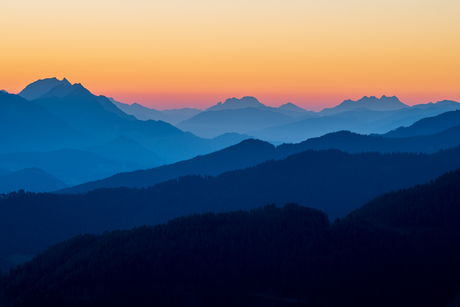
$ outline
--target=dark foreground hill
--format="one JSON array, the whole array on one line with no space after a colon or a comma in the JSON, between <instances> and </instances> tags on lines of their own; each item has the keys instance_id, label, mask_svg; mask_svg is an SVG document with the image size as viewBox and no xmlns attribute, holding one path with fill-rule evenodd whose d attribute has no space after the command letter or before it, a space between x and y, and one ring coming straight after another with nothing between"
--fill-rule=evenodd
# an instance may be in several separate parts
<instances>
[{"instance_id":1,"label":"dark foreground hill","mask_svg":"<svg viewBox=\"0 0 460 307\"><path fill-rule=\"evenodd\" d=\"M283 204L292 202L322 210L333 220L337 217L342 217L379 195L394 190L428 182L448 171L460 168L460 147L430 155L401 153L393 154L363 153L349 154L335 150L302 152L279 161L268 161L254 167L225 173L215 177L187 176L157 184L151 188L135 189L122 188L94 190L85 194L48 194L20 193L10 194L0 200L0 268L7 268L27 256L35 255L56 243L82 233L101 233L107 230L125 229L137 226L161 223L183 215L213 211L250 210L270 203Z\"/></svg>"},{"instance_id":2,"label":"dark foreground hill","mask_svg":"<svg viewBox=\"0 0 460 307\"><path fill-rule=\"evenodd\" d=\"M6 193L23 189L28 191L35 192L49 192L53 191L67 187L65 183L53 176L38 168L26 168L21 170L3 175L0 175L0 193Z\"/></svg>"},{"instance_id":3,"label":"dark foreground hill","mask_svg":"<svg viewBox=\"0 0 460 307\"><path fill-rule=\"evenodd\" d=\"M447 306L454 299L460 285L460 231L457 225L460 215L460 170L444 175L432 183L383 195L345 218L330 225L326 215L319 211L291 204L279 209L273 205L248 212L241 211L217 214L209 213L179 218L161 225L105 233L99 236L91 235L78 236L54 246L2 279L0 286L0 302L5 306L108 306L367 306Z\"/></svg>"}]
</instances>

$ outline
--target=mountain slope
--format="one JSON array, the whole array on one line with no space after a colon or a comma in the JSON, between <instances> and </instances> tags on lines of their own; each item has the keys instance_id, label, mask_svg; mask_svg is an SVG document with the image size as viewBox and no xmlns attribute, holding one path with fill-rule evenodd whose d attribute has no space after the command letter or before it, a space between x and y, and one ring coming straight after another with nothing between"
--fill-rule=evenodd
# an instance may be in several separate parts
<instances>
[{"instance_id":1,"label":"mountain slope","mask_svg":"<svg viewBox=\"0 0 460 307\"><path fill-rule=\"evenodd\" d=\"M436 116L443 113L460 109L460 104L457 103L453 104L441 105L432 104L430 107L418 108L420 107L403 108L398 110L382 111L375 111L361 108L326 116L301 119L289 124L272 127L257 131L250 131L248 134L263 140L272 141L277 141L287 143L294 143L301 142L309 138L319 137L325 134L343 130L348 130L356 133L367 134L375 133L382 134L402 126L409 126L424 118ZM442 131L442 124L431 133ZM451 119L450 124L443 126L447 128L453 125L455 121ZM413 134L407 134L407 136L418 135L414 132ZM430 128L421 134L425 134Z\"/></svg>"},{"instance_id":2,"label":"mountain slope","mask_svg":"<svg viewBox=\"0 0 460 307\"><path fill-rule=\"evenodd\" d=\"M374 151L383 153L398 152L414 152L433 153L443 149L447 149L460 145L460 125L459 125L435 134L417 136L402 138L387 138L380 136L374 136L362 135L346 131L341 131L324 135L324 136L316 138L312 138L297 144L284 144L279 146L281 151L283 147L290 150L310 150L337 149L351 153L368 152Z\"/></svg>"},{"instance_id":3,"label":"mountain slope","mask_svg":"<svg viewBox=\"0 0 460 307\"><path fill-rule=\"evenodd\" d=\"M190 118L199 113L202 112L201 110L188 108L182 109L166 110L160 111L146 107L136 103L130 105L116 101L112 98L108 98L114 105L127 114L135 116L138 120L160 120L174 125L187 119Z\"/></svg>"},{"instance_id":4,"label":"mountain slope","mask_svg":"<svg viewBox=\"0 0 460 307\"><path fill-rule=\"evenodd\" d=\"M182 161L148 170L139 170L132 172L120 173L104 179L92 182L87 182L58 192L63 193L81 193L100 188L129 187L146 187L156 185L154 184L187 175L206 175L215 176L224 172L253 166L268 160L285 158L294 151L288 150L278 154L274 146L266 142L252 139L248 139L227 148L202 156L198 156L189 160Z\"/></svg>"},{"instance_id":5,"label":"mountain slope","mask_svg":"<svg viewBox=\"0 0 460 307\"><path fill-rule=\"evenodd\" d=\"M2 145L0 148L0 153L37 150L54 150L66 147L81 147L93 145L99 141L93 136L90 137L69 126L65 121L55 116L45 108L16 95L0 92L0 142Z\"/></svg>"},{"instance_id":6,"label":"mountain slope","mask_svg":"<svg viewBox=\"0 0 460 307\"><path fill-rule=\"evenodd\" d=\"M223 103L219 103L192 117L175 125L179 128L185 131L189 131L199 136L209 138L228 132L245 133L249 131L258 130L294 122L302 118L314 117L317 116L315 112L307 111L296 106L291 103L286 104L278 108L268 107L258 101L255 97L250 96L246 96L240 99L236 98L229 98Z\"/></svg>"},{"instance_id":7,"label":"mountain slope","mask_svg":"<svg viewBox=\"0 0 460 307\"><path fill-rule=\"evenodd\" d=\"M291 111L303 113L307 113L308 111L304 110L306 109L301 108L294 104L290 102L287 103L282 105L277 109L279 109L289 111Z\"/></svg>"},{"instance_id":8,"label":"mountain slope","mask_svg":"<svg viewBox=\"0 0 460 307\"><path fill-rule=\"evenodd\" d=\"M83 87L77 84L75 89L67 95L61 98L56 96L39 98L33 103L43 106L62 119L75 129L83 133L90 134L108 142L122 135L139 143L155 153L168 163L176 162L181 160L188 159L200 154L205 154L233 144L232 138L222 138L214 140L208 140L202 139L190 133L186 133L165 122L149 120L145 121L137 120L134 116L126 114L116 107L110 100L103 96L95 96Z\"/></svg>"},{"instance_id":9,"label":"mountain slope","mask_svg":"<svg viewBox=\"0 0 460 307\"><path fill-rule=\"evenodd\" d=\"M328 134L318 138L312 138L297 144L283 144L275 147L265 142L257 140L246 140L241 143L217 152L157 168L146 170L141 170L130 173L117 174L111 177L93 182L89 182L63 190L62 193L78 193L87 192L97 188L132 187L147 187L159 182L187 175L205 175L216 176L226 171L248 167L273 159L277 160L286 158L290 155L307 150L319 150L336 149L350 153L373 152L389 153L394 152L410 152L433 153L443 149L448 149L460 145L460 125L432 135L403 138L386 138L378 136L361 135L347 131L341 131Z\"/></svg>"},{"instance_id":10,"label":"mountain slope","mask_svg":"<svg viewBox=\"0 0 460 307\"><path fill-rule=\"evenodd\" d=\"M460 125L460 110L456 110L443 113L436 116L424 118L416 122L408 127L401 127L397 129L382 135L382 136L395 138L396 137L408 137L412 136L421 135L434 134L455 126Z\"/></svg>"},{"instance_id":11,"label":"mountain slope","mask_svg":"<svg viewBox=\"0 0 460 307\"><path fill-rule=\"evenodd\" d=\"M96 96L94 95L80 84L72 84L74 85L59 86L53 89L49 92L34 101L34 103L44 106L54 114L72 124L71 118L74 114L79 120L84 115L95 118L100 117L102 121L106 115L112 113L123 119L135 120L135 116L128 115L123 112L114 105L105 96Z\"/></svg>"},{"instance_id":12,"label":"mountain slope","mask_svg":"<svg viewBox=\"0 0 460 307\"><path fill-rule=\"evenodd\" d=\"M122 161L136 162L141 164L145 167L143 168L154 167L164 164L164 160L152 151L143 146L137 142L130 139L124 136L118 136L117 138L111 141L104 145L100 145L86 148L85 150L99 155L105 157Z\"/></svg>"},{"instance_id":13,"label":"mountain slope","mask_svg":"<svg viewBox=\"0 0 460 307\"><path fill-rule=\"evenodd\" d=\"M8 192L23 190L33 192L49 192L65 188L67 185L62 181L38 168L27 168L16 172L12 172L5 175L0 175L0 193L10 193Z\"/></svg>"},{"instance_id":14,"label":"mountain slope","mask_svg":"<svg viewBox=\"0 0 460 307\"><path fill-rule=\"evenodd\" d=\"M374 133L383 134L400 127L405 127L409 126L413 124L417 121L427 117L432 117L446 112L455 110L460 109L460 103L450 103L446 104L438 103L434 104L432 103L422 105L416 105L409 108L405 108L398 110L392 115L389 117L378 120L372 123L371 129L368 133Z\"/></svg>"},{"instance_id":15,"label":"mountain slope","mask_svg":"<svg viewBox=\"0 0 460 307\"><path fill-rule=\"evenodd\" d=\"M129 162L116 160L100 156L94 153L73 149L60 149L60 150L48 152L24 152L5 154L0 155L0 167L12 171L17 171L26 168L37 167L58 178L70 186L107 177L117 173L136 170L144 167L136 162Z\"/></svg>"}]
</instances>

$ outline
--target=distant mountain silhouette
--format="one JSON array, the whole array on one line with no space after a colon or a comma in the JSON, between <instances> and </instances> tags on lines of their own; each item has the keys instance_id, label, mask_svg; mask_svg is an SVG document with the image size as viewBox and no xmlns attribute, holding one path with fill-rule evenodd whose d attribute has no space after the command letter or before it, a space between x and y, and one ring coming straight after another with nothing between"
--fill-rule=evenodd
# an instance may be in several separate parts
<instances>
[{"instance_id":1,"label":"distant mountain silhouette","mask_svg":"<svg viewBox=\"0 0 460 307\"><path fill-rule=\"evenodd\" d=\"M383 96L379 99L375 97L364 97L357 101L346 100L335 108L324 110L318 113L304 110L291 103L288 103L277 108L268 107L259 102L256 98L248 96L240 99L232 98L207 109L206 111L176 125L184 131L189 131L201 137L212 137L227 132L244 133L266 141L275 142L300 142L306 139L341 130L349 130L360 133L373 133L375 129L392 122L391 117L398 110L409 107L396 98ZM383 121L375 124L365 116L365 112L375 112L374 119ZM378 114L376 113L393 111L392 113ZM356 110L362 113L352 114ZM400 126L400 125L388 129L387 131ZM412 120L407 124L413 124ZM385 118L390 118L385 122Z\"/></svg>"},{"instance_id":2,"label":"distant mountain silhouette","mask_svg":"<svg viewBox=\"0 0 460 307\"><path fill-rule=\"evenodd\" d=\"M210 138L229 132L244 133L257 129L261 129L274 126L288 123L296 121L297 119L280 113L265 109L250 107L246 108L240 108L217 110L208 110L198 114L195 116L176 125L179 129L190 132L201 137Z\"/></svg>"},{"instance_id":3,"label":"distant mountain silhouette","mask_svg":"<svg viewBox=\"0 0 460 307\"><path fill-rule=\"evenodd\" d=\"M383 111L393 110L397 110L403 108L407 108L408 106L401 102L398 98L394 96L390 97L384 95L380 98L373 96L370 97L366 96L356 101L354 101L349 99L344 101L340 104L333 108L327 108L318 113L323 116L328 115L334 114L359 108L366 108L370 110Z\"/></svg>"},{"instance_id":4,"label":"distant mountain silhouette","mask_svg":"<svg viewBox=\"0 0 460 307\"><path fill-rule=\"evenodd\" d=\"M132 105L122 103L114 100L113 98L109 98L110 101L121 110L126 113L134 116L140 120L161 120L168 123L174 125L178 123L194 116L203 111L196 109L187 108L181 109L167 110L159 111L154 109L148 108L136 103L130 104Z\"/></svg>"},{"instance_id":5,"label":"distant mountain silhouette","mask_svg":"<svg viewBox=\"0 0 460 307\"><path fill-rule=\"evenodd\" d=\"M294 118L299 117L305 117L316 116L315 112L306 110L299 107L291 103L287 103L277 108L267 106L259 102L255 97L250 96L246 96L239 99L234 97L227 99L223 104L220 102L204 111L215 111L230 110L250 108L255 108L260 109L265 111L269 111L286 115Z\"/></svg>"},{"instance_id":6,"label":"distant mountain silhouette","mask_svg":"<svg viewBox=\"0 0 460 307\"><path fill-rule=\"evenodd\" d=\"M386 125L392 122L391 116L397 113L398 111L409 107L401 102L395 97L390 97L382 96L380 99L373 96L369 97L366 96L357 101L346 100L336 107L329 109L325 109L313 116L302 117L293 122L279 125L275 125L262 129L246 131L247 134L264 140L291 143L297 143L313 137L318 137L325 134L341 130L348 130L359 133L372 133L381 126ZM400 125L391 128L389 127L385 132L400 126ZM409 124L414 123L411 120Z\"/></svg>"},{"instance_id":7,"label":"distant mountain silhouette","mask_svg":"<svg viewBox=\"0 0 460 307\"><path fill-rule=\"evenodd\" d=\"M396 112L388 118L384 118L376 121L372 123L372 128L368 133L374 133L383 134L400 127L406 127L411 125L417 121L426 117L432 117L446 112L460 109L460 103L450 103L448 104L434 104L418 105L407 108L402 109Z\"/></svg>"},{"instance_id":8,"label":"distant mountain silhouette","mask_svg":"<svg viewBox=\"0 0 460 307\"><path fill-rule=\"evenodd\" d=\"M436 116L424 118L416 122L408 127L401 127L397 129L382 135L382 136L395 138L396 137L408 137L412 136L434 134L442 131L452 127L460 125L460 110L446 112Z\"/></svg>"},{"instance_id":9,"label":"distant mountain silhouette","mask_svg":"<svg viewBox=\"0 0 460 307\"><path fill-rule=\"evenodd\" d=\"M74 84L70 93L62 97L54 95L50 97L46 95L33 101L37 105L43 106L56 116L64 120L73 128L81 133L90 135L101 140L99 144L111 141L117 137L123 135L141 144L158 155L168 163L190 158L200 154L205 154L234 144L235 136L225 137L208 140L202 139L189 133L185 133L166 122L152 120L144 121L137 120L134 116L128 115L115 106L109 99L103 96L95 96L79 84ZM247 136L241 136L236 142L243 140Z\"/></svg>"},{"instance_id":10,"label":"distant mountain silhouette","mask_svg":"<svg viewBox=\"0 0 460 307\"><path fill-rule=\"evenodd\" d=\"M450 107L453 105L457 107L458 107L459 103L459 102L454 101L450 100L443 100L441 101L437 101L436 103L430 102L426 104L418 104L413 106L413 107L418 108L423 108L444 107Z\"/></svg>"},{"instance_id":11,"label":"distant mountain silhouette","mask_svg":"<svg viewBox=\"0 0 460 307\"><path fill-rule=\"evenodd\" d=\"M308 112L308 111L302 108L301 108L294 104L290 102L284 104L279 107L279 109L288 111L303 112Z\"/></svg>"},{"instance_id":12,"label":"distant mountain silhouette","mask_svg":"<svg viewBox=\"0 0 460 307\"><path fill-rule=\"evenodd\" d=\"M235 97L226 99L224 103L220 102L218 104L211 107L205 110L206 111L216 111L232 109L236 109L249 108L249 107L254 108L263 107L264 105L258 101L255 97L249 96L245 96L240 99L236 98Z\"/></svg>"},{"instance_id":13,"label":"distant mountain silhouette","mask_svg":"<svg viewBox=\"0 0 460 307\"><path fill-rule=\"evenodd\" d=\"M72 85L62 85L54 88L33 102L35 103L44 106L57 116L63 118L69 123L69 118L73 115L81 115L86 113L86 117L96 117L101 116L101 120L104 120L103 116L105 115L106 111L116 114L118 117L130 120L136 120L135 116L128 115L119 109L104 96L96 96L94 95L80 84L74 84ZM73 112L76 114L69 114L69 112Z\"/></svg>"},{"instance_id":14,"label":"distant mountain silhouette","mask_svg":"<svg viewBox=\"0 0 460 307\"><path fill-rule=\"evenodd\" d=\"M240 99L232 98L209 108L205 111L177 124L178 129L191 132L201 137L210 138L228 132L233 132L250 135L257 138L275 143L296 143L312 137L316 137L329 133L341 130L349 130L353 132L364 134L377 133L384 133L402 126L409 126L419 119L429 116L434 116L447 111L458 109L458 103L451 101L447 101L409 107L401 102L397 97L364 97L358 101L346 100L336 107L324 110L318 113L307 111L290 103L274 108L263 105L255 97L247 96ZM137 105L140 118L146 111L144 107Z\"/></svg>"},{"instance_id":15,"label":"distant mountain silhouette","mask_svg":"<svg viewBox=\"0 0 460 307\"><path fill-rule=\"evenodd\" d=\"M4 92L3 93L9 94L7 91L2 89L1 91L0 89L0 92Z\"/></svg>"},{"instance_id":16,"label":"distant mountain silhouette","mask_svg":"<svg viewBox=\"0 0 460 307\"><path fill-rule=\"evenodd\" d=\"M43 107L35 104L19 96L0 92L0 144L0 153L27 151L44 151L55 150L66 147L72 147L76 148L93 145L101 141L94 137L86 135L69 126L63 119L59 118Z\"/></svg>"},{"instance_id":17,"label":"distant mountain silhouette","mask_svg":"<svg viewBox=\"0 0 460 307\"><path fill-rule=\"evenodd\" d=\"M27 191L36 192L49 192L65 188L67 185L62 181L38 168L28 168L18 171L9 173L5 175L0 175L0 193L8 193L14 191L18 191L22 189Z\"/></svg>"},{"instance_id":18,"label":"distant mountain silhouette","mask_svg":"<svg viewBox=\"0 0 460 307\"><path fill-rule=\"evenodd\" d=\"M356 133L367 134L383 134L402 126L409 126L422 118L435 116L445 112L460 109L460 104L456 103L448 103L444 104L434 104L410 107L397 110L381 111L370 110L366 108L357 108L350 111L346 111L326 116L301 118L292 123L268 128L257 131L249 131L246 133L260 139L288 143L297 143L313 137L318 137L325 134L341 130L348 130Z\"/></svg>"},{"instance_id":19,"label":"distant mountain silhouette","mask_svg":"<svg viewBox=\"0 0 460 307\"><path fill-rule=\"evenodd\" d=\"M40 96L34 99L49 97L57 97L61 98L69 94L75 90L82 87L81 84L72 84L68 82L64 83L59 84L51 89L47 92Z\"/></svg>"},{"instance_id":20,"label":"distant mountain silhouette","mask_svg":"<svg viewBox=\"0 0 460 307\"><path fill-rule=\"evenodd\" d=\"M409 107L401 102L395 97L364 97L358 101L346 100L336 108L326 109L318 113L307 111L290 103L274 108L263 105L254 97L246 96L241 99L231 98L208 109L209 110L221 110L216 113L208 113L204 112L177 124L180 129L191 132L202 137L211 137L228 132L235 132L245 134L277 144L282 143L297 143L313 137L318 137L325 134L341 130L348 130L356 133L367 134L382 134L402 126L408 126L425 117L432 117L444 112L459 109L459 104L454 101L443 101ZM277 120L266 120L269 114L274 118L279 118L272 113L282 114L289 118L289 122L281 123ZM145 107L137 105L139 113L138 117L144 116L142 111Z\"/></svg>"},{"instance_id":21,"label":"distant mountain silhouette","mask_svg":"<svg viewBox=\"0 0 460 307\"><path fill-rule=\"evenodd\" d=\"M62 149L57 151L45 152L24 152L4 154L0 154L0 167L12 171L17 171L26 168L37 167L50 174L58 178L70 186L94 180L105 178L117 173L137 170L143 167L141 163L115 160L85 151L73 149Z\"/></svg>"},{"instance_id":22,"label":"distant mountain silhouette","mask_svg":"<svg viewBox=\"0 0 460 307\"><path fill-rule=\"evenodd\" d=\"M123 161L137 162L141 164L146 168L153 167L165 164L164 160L152 151L146 148L137 142L124 136L118 136L118 137L104 145L100 145L87 148L84 150L95 153L101 156Z\"/></svg>"},{"instance_id":23,"label":"distant mountain silhouette","mask_svg":"<svg viewBox=\"0 0 460 307\"><path fill-rule=\"evenodd\" d=\"M41 79L34 82L26 86L18 95L28 100L32 100L36 99L45 94L57 86L62 85L64 86L71 85L69 81L65 78L61 81L56 78L47 78L45 79Z\"/></svg>"}]
</instances>

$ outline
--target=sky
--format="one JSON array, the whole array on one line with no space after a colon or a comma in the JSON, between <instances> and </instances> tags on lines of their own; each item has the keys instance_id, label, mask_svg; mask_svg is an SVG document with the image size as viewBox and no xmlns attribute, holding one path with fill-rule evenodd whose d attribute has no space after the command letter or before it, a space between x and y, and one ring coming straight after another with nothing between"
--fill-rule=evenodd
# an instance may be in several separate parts
<instances>
[{"instance_id":1,"label":"sky","mask_svg":"<svg viewBox=\"0 0 460 307\"><path fill-rule=\"evenodd\" d=\"M0 39L0 87L14 94L33 81L49 77L66 78L73 83L81 83L95 94L108 96L125 103L135 102L158 109L189 107L205 108L231 97L254 96L266 105L275 106L290 102L310 110L316 110L337 105L345 99L358 99L364 96L395 95L408 105L446 99L460 100L460 0L347 0L232 0L157 1L81 0L77 1L53 0L16 0L0 2Z\"/></svg>"}]
</instances>

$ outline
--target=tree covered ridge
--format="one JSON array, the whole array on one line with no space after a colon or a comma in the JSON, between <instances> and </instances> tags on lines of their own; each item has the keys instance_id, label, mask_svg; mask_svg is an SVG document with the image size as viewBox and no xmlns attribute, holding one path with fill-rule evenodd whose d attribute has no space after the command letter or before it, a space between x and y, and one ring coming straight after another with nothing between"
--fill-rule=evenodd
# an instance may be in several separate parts
<instances>
[{"instance_id":1,"label":"tree covered ridge","mask_svg":"<svg viewBox=\"0 0 460 307\"><path fill-rule=\"evenodd\" d=\"M135 304L151 303L171 305L192 301L200 305L214 302L220 305L227 300L231 306L245 301L244 290L248 287L254 289L265 288L270 281L282 285L287 282L292 283L292 278L274 278L267 270L263 258L270 257L270 263L285 263L284 271L292 275L296 273L296 267L289 267L293 253L277 253L281 249L288 250L292 245L305 252L317 246L321 241L322 233L330 228L327 216L320 211L290 204L281 209L271 205L259 210L233 212L217 214L209 213L178 218L164 224L121 231L107 232L100 236L90 235L78 236L52 247L8 276L2 297L15 305L44 303L48 304L57 303L85 302L86 297L92 302L110 302L114 304L129 304L134 298Z\"/></svg>"},{"instance_id":2,"label":"tree covered ridge","mask_svg":"<svg viewBox=\"0 0 460 307\"><path fill-rule=\"evenodd\" d=\"M101 189L78 195L67 195L24 193L11 193L0 200L0 269L8 270L13 263L7 259L16 254L37 255L53 244L83 233L100 234L107 230L128 229L137 226L163 223L176 217L195 213L249 210L271 203L279 204L294 203L318 209L326 213L332 219L344 216L382 193L427 182L446 172L460 167L460 147L428 155L424 154L396 153L390 154L368 153L350 154L335 150L301 152L279 161L271 160L250 168L225 173L215 177L186 176L160 183L148 188L138 189L119 188Z\"/></svg>"},{"instance_id":3,"label":"tree covered ridge","mask_svg":"<svg viewBox=\"0 0 460 307\"><path fill-rule=\"evenodd\" d=\"M452 227L460 221L460 211L458 207L460 206L460 173L458 169L455 171L451 171L426 184L419 185L400 191L393 191L377 197L362 207L355 210L346 217L345 221L361 220L366 220L373 223L378 223L393 227Z\"/></svg>"},{"instance_id":4,"label":"tree covered ridge","mask_svg":"<svg viewBox=\"0 0 460 307\"><path fill-rule=\"evenodd\" d=\"M207 213L177 218L165 224L122 231L107 232L99 236L91 235L78 236L54 246L3 278L0 302L5 306L33 306L38 304L55 305L94 306L104 304L119 306L135 305L180 306L266 306L268 302L273 306L297 301L297 305L314 306L350 305L357 306L446 306L460 287L460 231L455 223L460 215L460 170L446 174L431 183L389 193L375 199L343 219L330 224L326 215L320 211L292 204L279 208L272 205L255 210L223 213ZM282 302L269 299L276 297L289 298Z\"/></svg>"}]
</instances>

